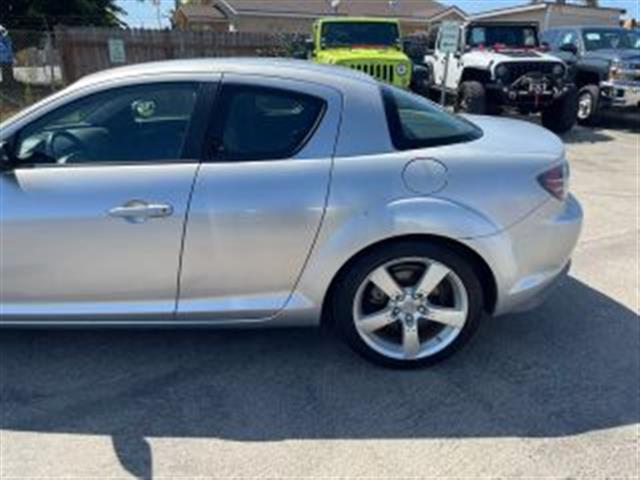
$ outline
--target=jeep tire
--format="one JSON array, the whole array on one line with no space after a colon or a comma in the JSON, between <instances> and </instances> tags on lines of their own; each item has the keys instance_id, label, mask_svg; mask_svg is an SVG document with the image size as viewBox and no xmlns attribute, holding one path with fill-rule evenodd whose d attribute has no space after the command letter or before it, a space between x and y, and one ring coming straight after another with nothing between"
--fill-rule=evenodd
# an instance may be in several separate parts
<instances>
[{"instance_id":1,"label":"jeep tire","mask_svg":"<svg viewBox=\"0 0 640 480\"><path fill-rule=\"evenodd\" d=\"M582 125L592 126L597 124L600 119L600 88L596 85L585 85L580 91L578 95L578 102L577 121Z\"/></svg>"},{"instance_id":2,"label":"jeep tire","mask_svg":"<svg viewBox=\"0 0 640 480\"><path fill-rule=\"evenodd\" d=\"M567 93L555 101L546 109L542 113L542 124L547 128L555 133L560 134L566 133L572 129L576 123L578 111L578 96L576 88L572 87Z\"/></svg>"},{"instance_id":3,"label":"jeep tire","mask_svg":"<svg viewBox=\"0 0 640 480\"><path fill-rule=\"evenodd\" d=\"M486 90L483 84L477 81L465 81L460 85L457 106L457 110L464 113L477 114L482 115L487 113L487 99Z\"/></svg>"},{"instance_id":4,"label":"jeep tire","mask_svg":"<svg viewBox=\"0 0 640 480\"><path fill-rule=\"evenodd\" d=\"M413 69L411 83L410 87L411 91L421 96L428 97L432 84L432 78L431 71L426 67L419 65L415 65Z\"/></svg>"}]
</instances>

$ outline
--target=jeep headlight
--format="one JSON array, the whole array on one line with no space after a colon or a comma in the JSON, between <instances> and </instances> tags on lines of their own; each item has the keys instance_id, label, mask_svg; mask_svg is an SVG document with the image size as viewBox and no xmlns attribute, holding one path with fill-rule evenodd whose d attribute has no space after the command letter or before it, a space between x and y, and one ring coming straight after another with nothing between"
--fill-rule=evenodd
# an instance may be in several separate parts
<instances>
[{"instance_id":1,"label":"jeep headlight","mask_svg":"<svg viewBox=\"0 0 640 480\"><path fill-rule=\"evenodd\" d=\"M401 76L405 76L408 72L408 68L406 64L401 63L396 66L396 71L397 75Z\"/></svg>"},{"instance_id":2,"label":"jeep headlight","mask_svg":"<svg viewBox=\"0 0 640 480\"><path fill-rule=\"evenodd\" d=\"M560 78L564 77L566 73L566 68L561 64L555 64L552 69L552 73L555 77Z\"/></svg>"},{"instance_id":3,"label":"jeep headlight","mask_svg":"<svg viewBox=\"0 0 640 480\"><path fill-rule=\"evenodd\" d=\"M497 66L495 70L495 74L498 79L505 79L508 77L509 73L509 69L506 65L502 64Z\"/></svg>"}]
</instances>

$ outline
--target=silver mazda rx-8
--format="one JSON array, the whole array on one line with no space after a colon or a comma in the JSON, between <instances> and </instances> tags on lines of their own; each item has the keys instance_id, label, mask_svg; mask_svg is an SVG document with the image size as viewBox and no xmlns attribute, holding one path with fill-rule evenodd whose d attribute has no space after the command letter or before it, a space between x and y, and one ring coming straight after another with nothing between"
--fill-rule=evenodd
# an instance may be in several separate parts
<instances>
[{"instance_id":1,"label":"silver mazda rx-8","mask_svg":"<svg viewBox=\"0 0 640 480\"><path fill-rule=\"evenodd\" d=\"M325 322L332 324L354 349L375 362L398 367L426 365L442 359L464 345L484 318L529 309L565 274L581 228L582 208L567 191L569 170L562 142L553 134L532 124L506 119L452 115L420 97L380 83L360 72L294 61L229 59L167 62L126 67L92 75L0 124L0 325L9 327L100 326L313 326Z\"/></svg>"}]
</instances>

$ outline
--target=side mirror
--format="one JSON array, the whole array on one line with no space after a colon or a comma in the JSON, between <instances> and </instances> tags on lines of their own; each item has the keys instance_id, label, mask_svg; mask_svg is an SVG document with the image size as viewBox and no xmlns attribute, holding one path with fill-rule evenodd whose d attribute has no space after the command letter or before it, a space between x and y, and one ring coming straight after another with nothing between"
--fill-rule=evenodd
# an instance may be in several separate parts
<instances>
[{"instance_id":1,"label":"side mirror","mask_svg":"<svg viewBox=\"0 0 640 480\"><path fill-rule=\"evenodd\" d=\"M0 170L3 171L12 169L14 165L14 160L9 141L2 141L0 144Z\"/></svg>"},{"instance_id":2,"label":"side mirror","mask_svg":"<svg viewBox=\"0 0 640 480\"><path fill-rule=\"evenodd\" d=\"M300 47L294 56L294 58L305 60L309 59L309 57L313 56L313 53L315 46L312 38L306 37L303 42L300 42Z\"/></svg>"},{"instance_id":3,"label":"side mirror","mask_svg":"<svg viewBox=\"0 0 640 480\"><path fill-rule=\"evenodd\" d=\"M579 54L578 53L578 48L573 44L569 43L561 45L560 47L560 51L566 52L575 55Z\"/></svg>"},{"instance_id":4,"label":"side mirror","mask_svg":"<svg viewBox=\"0 0 640 480\"><path fill-rule=\"evenodd\" d=\"M290 56L295 59L302 60L308 60L313 51L313 43L308 37L303 39L297 40L292 43L290 49Z\"/></svg>"}]
</instances>

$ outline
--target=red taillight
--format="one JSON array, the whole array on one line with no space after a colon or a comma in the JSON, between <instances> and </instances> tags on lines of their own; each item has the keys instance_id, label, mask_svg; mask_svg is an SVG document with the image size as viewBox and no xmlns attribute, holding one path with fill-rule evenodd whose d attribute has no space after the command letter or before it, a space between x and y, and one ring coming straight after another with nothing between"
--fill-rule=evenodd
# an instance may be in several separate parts
<instances>
[{"instance_id":1,"label":"red taillight","mask_svg":"<svg viewBox=\"0 0 640 480\"><path fill-rule=\"evenodd\" d=\"M560 200L564 200L568 192L569 170L568 163L563 164L555 167L545 172L538 176L538 181L543 188L556 198Z\"/></svg>"}]
</instances>

